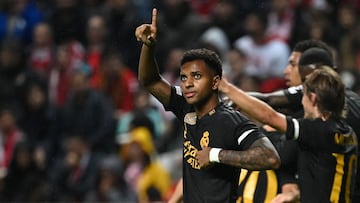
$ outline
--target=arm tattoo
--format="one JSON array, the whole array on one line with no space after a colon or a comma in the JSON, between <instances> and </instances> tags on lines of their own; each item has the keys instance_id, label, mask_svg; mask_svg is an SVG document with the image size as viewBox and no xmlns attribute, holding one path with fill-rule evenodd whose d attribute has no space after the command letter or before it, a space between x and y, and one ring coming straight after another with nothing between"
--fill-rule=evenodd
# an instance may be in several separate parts
<instances>
[{"instance_id":1,"label":"arm tattoo","mask_svg":"<svg viewBox=\"0 0 360 203\"><path fill-rule=\"evenodd\" d=\"M263 138L254 142L254 143L249 149L244 151L226 150L221 150L219 154L219 158L220 162L226 164L251 170L260 170L275 169L280 166L280 160L278 155L274 147L269 143L265 143L270 140L265 141Z\"/></svg>"}]
</instances>

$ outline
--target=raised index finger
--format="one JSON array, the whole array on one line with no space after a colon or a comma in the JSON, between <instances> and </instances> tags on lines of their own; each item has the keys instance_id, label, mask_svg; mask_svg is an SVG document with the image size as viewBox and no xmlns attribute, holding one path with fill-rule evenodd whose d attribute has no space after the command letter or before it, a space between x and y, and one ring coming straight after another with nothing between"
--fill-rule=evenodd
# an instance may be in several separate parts
<instances>
[{"instance_id":1,"label":"raised index finger","mask_svg":"<svg viewBox=\"0 0 360 203\"><path fill-rule=\"evenodd\" d=\"M155 8L153 8L152 13L152 19L151 26L156 28L157 26L157 9Z\"/></svg>"}]
</instances>

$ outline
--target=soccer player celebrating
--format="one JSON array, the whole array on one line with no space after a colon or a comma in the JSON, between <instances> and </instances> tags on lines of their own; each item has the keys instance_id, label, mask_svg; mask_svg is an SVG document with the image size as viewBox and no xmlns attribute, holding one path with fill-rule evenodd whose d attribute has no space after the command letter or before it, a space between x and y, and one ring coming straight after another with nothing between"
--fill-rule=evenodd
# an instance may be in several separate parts
<instances>
[{"instance_id":1,"label":"soccer player celebrating","mask_svg":"<svg viewBox=\"0 0 360 203\"><path fill-rule=\"evenodd\" d=\"M304 108L304 118L300 119L285 116L284 114L277 112L267 104L247 94L226 81L223 81L220 88L243 111L251 117L265 124L270 125L280 131L286 133L287 139L297 140L300 149L299 154L298 170L301 202L351 202L352 194L352 188L356 171L357 149L357 141L356 136L352 128L343 121L344 112L345 96L344 85L339 76L332 68L324 66L315 70L308 76L303 84L303 91L302 104Z\"/></svg>"},{"instance_id":2,"label":"soccer player celebrating","mask_svg":"<svg viewBox=\"0 0 360 203\"><path fill-rule=\"evenodd\" d=\"M171 110L178 118L184 122L183 187L183 202L235 202L237 197L236 192L240 168L245 168L253 170L273 169L279 167L280 162L277 152L267 137L260 133L256 125L240 113L226 106L220 102L218 88L222 75L221 61L216 53L207 49L195 49L186 51L181 61L180 77L181 81L180 87L171 86L159 73L154 56L157 30L156 21L158 10L154 9L152 15L152 23L140 25L135 32L137 40L143 42L139 63L139 80L164 106L167 110Z\"/></svg>"}]
</instances>

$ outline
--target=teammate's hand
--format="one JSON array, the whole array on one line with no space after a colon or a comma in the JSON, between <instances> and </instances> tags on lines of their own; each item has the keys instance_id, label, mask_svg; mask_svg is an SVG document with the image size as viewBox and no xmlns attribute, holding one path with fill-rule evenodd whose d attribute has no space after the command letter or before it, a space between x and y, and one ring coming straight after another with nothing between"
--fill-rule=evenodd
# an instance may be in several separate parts
<instances>
[{"instance_id":1,"label":"teammate's hand","mask_svg":"<svg viewBox=\"0 0 360 203\"><path fill-rule=\"evenodd\" d=\"M224 75L223 73L223 76L221 80L220 81L218 88L218 90L225 94L227 94L229 90L228 90L229 88L228 87L230 86L231 82L229 81L228 80Z\"/></svg>"},{"instance_id":2,"label":"teammate's hand","mask_svg":"<svg viewBox=\"0 0 360 203\"><path fill-rule=\"evenodd\" d=\"M152 11L152 20L151 24L143 24L136 28L135 32L135 36L137 40L147 45L147 46L151 46L155 45L157 34L157 10L155 7Z\"/></svg>"},{"instance_id":3,"label":"teammate's hand","mask_svg":"<svg viewBox=\"0 0 360 203\"><path fill-rule=\"evenodd\" d=\"M202 147L202 150L197 151L196 155L195 159L196 158L200 166L200 168L204 168L210 165L210 161L209 156L211 148L209 147Z\"/></svg>"},{"instance_id":4,"label":"teammate's hand","mask_svg":"<svg viewBox=\"0 0 360 203\"><path fill-rule=\"evenodd\" d=\"M277 195L271 202L272 203L300 203L299 199L295 194L291 193L281 193Z\"/></svg>"}]
</instances>

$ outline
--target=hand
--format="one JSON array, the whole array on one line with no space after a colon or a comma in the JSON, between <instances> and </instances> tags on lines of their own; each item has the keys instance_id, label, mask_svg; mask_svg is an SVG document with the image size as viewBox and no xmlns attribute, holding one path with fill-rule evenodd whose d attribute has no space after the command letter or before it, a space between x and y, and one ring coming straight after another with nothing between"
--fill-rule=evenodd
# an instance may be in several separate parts
<instances>
[{"instance_id":1,"label":"hand","mask_svg":"<svg viewBox=\"0 0 360 203\"><path fill-rule=\"evenodd\" d=\"M204 168L210 165L210 161L209 156L211 148L209 147L202 147L202 150L197 151L196 155L195 159L196 158L201 168Z\"/></svg>"},{"instance_id":2,"label":"hand","mask_svg":"<svg viewBox=\"0 0 360 203\"><path fill-rule=\"evenodd\" d=\"M229 93L228 92L228 86L231 84L225 76L223 76L222 79L221 79L218 87L219 91L220 91L225 94Z\"/></svg>"},{"instance_id":3,"label":"hand","mask_svg":"<svg viewBox=\"0 0 360 203\"><path fill-rule=\"evenodd\" d=\"M300 201L300 190L297 184L295 183L287 183L281 186L281 193L280 193L270 202L273 203L299 203Z\"/></svg>"},{"instance_id":4,"label":"hand","mask_svg":"<svg viewBox=\"0 0 360 203\"><path fill-rule=\"evenodd\" d=\"M151 24L143 24L136 28L135 35L137 41L140 41L148 46L152 46L155 45L157 34L157 10L155 7L152 12L152 20Z\"/></svg>"},{"instance_id":5,"label":"hand","mask_svg":"<svg viewBox=\"0 0 360 203\"><path fill-rule=\"evenodd\" d=\"M286 193L281 193L276 196L271 202L272 203L299 203L299 200L297 196L292 193L288 193L290 192Z\"/></svg>"},{"instance_id":6,"label":"hand","mask_svg":"<svg viewBox=\"0 0 360 203\"><path fill-rule=\"evenodd\" d=\"M276 129L268 125L263 125L262 128L267 132L273 132L278 131Z\"/></svg>"}]
</instances>

